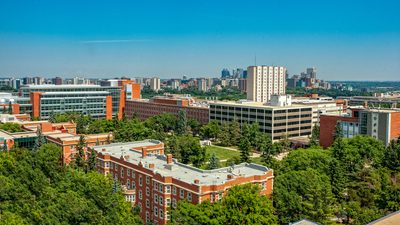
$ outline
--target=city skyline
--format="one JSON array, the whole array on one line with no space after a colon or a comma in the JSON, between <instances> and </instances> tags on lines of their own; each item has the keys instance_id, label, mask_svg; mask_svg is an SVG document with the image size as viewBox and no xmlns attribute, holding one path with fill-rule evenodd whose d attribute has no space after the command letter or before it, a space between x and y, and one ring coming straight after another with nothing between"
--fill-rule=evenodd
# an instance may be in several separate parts
<instances>
[{"instance_id":1,"label":"city skyline","mask_svg":"<svg viewBox=\"0 0 400 225\"><path fill-rule=\"evenodd\" d=\"M17 76L69 77L80 76L91 78L140 77L180 78L184 75L191 77L219 77L222 69L246 68L255 64L255 56L257 65L273 65L286 67L290 75L298 74L309 67L317 67L319 79L331 80L398 80L400 72L400 16L396 11L399 7L400 3L395 1L360 1L323 3L316 1L281 3L274 1L252 1L248 4L238 1L207 1L199 3L182 3L178 1L167 1L136 2L120 1L118 3L65 1L56 5L49 1L24 2L24 8L16 1L3 2L0 11L0 77Z\"/></svg>"}]
</instances>

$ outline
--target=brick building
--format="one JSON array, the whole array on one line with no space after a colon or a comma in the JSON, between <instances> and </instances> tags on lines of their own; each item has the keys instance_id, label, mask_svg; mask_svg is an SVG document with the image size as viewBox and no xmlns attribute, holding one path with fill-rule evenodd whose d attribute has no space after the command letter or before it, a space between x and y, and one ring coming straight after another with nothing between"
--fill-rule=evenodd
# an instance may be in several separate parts
<instances>
[{"instance_id":1,"label":"brick building","mask_svg":"<svg viewBox=\"0 0 400 225\"><path fill-rule=\"evenodd\" d=\"M355 108L351 108L349 114L339 115L330 115L328 114L320 116L320 145L325 148L331 146L333 142L335 130L337 124L342 127L343 137L350 138L356 135L364 135L371 136L382 141L385 145L389 144L391 140L399 138L400 134L400 111L392 109L373 109Z\"/></svg>"},{"instance_id":2,"label":"brick building","mask_svg":"<svg viewBox=\"0 0 400 225\"><path fill-rule=\"evenodd\" d=\"M68 133L54 133L56 134L47 135L46 138L49 143L53 143L60 147L61 147L63 153L62 160L64 164L69 164L73 160L74 160L77 153L77 146L79 142L80 136L81 135L77 135ZM98 145L102 145L109 144L113 139L112 133L104 133L102 134L92 134L84 135L85 139L85 143L86 145L84 149L85 153L88 147L92 147Z\"/></svg>"},{"instance_id":3,"label":"brick building","mask_svg":"<svg viewBox=\"0 0 400 225\"><path fill-rule=\"evenodd\" d=\"M213 202L222 198L229 188L235 185L247 183L259 184L262 189L261 194L268 195L272 194L273 184L273 171L266 167L259 165L250 163L244 163L230 167L211 170L203 170L177 162L170 154L163 155L163 143L155 140L145 140L145 141L126 143L118 143L102 146L93 147L97 154L97 168L99 173L108 174L121 182L125 191L126 199L136 206L140 208L140 215L146 223L152 222L155 224L166 224L169 218L168 211L168 207L176 207L177 202L184 199L194 204L198 204L206 200ZM156 154L150 154L152 152Z\"/></svg>"},{"instance_id":4,"label":"brick building","mask_svg":"<svg viewBox=\"0 0 400 225\"><path fill-rule=\"evenodd\" d=\"M209 110L207 104L196 103L194 99L189 96L173 95L166 95L164 96L156 96L151 99L144 99L128 100L126 103L125 114L128 118L132 118L136 116L140 119L144 120L150 117L158 115L165 113L169 113L178 116L180 111L182 110L186 111L187 118L197 120L201 124L207 124L209 120Z\"/></svg>"}]
</instances>

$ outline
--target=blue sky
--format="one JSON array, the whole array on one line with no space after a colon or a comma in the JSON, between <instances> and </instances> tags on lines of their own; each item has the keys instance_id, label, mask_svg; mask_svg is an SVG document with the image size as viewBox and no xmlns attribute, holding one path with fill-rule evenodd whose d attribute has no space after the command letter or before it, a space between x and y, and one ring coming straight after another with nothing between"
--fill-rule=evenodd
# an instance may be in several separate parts
<instances>
[{"instance_id":1,"label":"blue sky","mask_svg":"<svg viewBox=\"0 0 400 225\"><path fill-rule=\"evenodd\" d=\"M162 0L128 1L116 0L112 1L72 0L0 0L0 77L33 75L71 77L76 75L89 77L140 76L159 76L163 78L181 77L182 75L211 77L218 76L222 68L244 68L255 63L255 56L257 56L257 64L286 66L291 74L297 74L312 66L317 67L319 78L330 80L400 80L400 1L370 0L323 0L279 0L272 1L238 0Z\"/></svg>"}]
</instances>

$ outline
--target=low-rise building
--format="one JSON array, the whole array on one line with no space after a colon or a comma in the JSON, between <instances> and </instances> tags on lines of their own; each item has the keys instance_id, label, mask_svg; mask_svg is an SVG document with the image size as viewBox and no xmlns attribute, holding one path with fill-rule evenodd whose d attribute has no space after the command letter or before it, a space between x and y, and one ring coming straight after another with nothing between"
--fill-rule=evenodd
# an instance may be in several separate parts
<instances>
[{"instance_id":1,"label":"low-rise building","mask_svg":"<svg viewBox=\"0 0 400 225\"><path fill-rule=\"evenodd\" d=\"M126 199L139 208L139 214L146 223L162 224L166 224L169 219L168 209L171 207L176 207L178 201L185 200L194 204L198 204L206 200L213 202L217 201L223 197L232 186L247 183L259 184L261 188L261 194L268 195L272 194L273 184L273 171L267 167L251 163L244 163L230 167L211 170L204 170L180 163L169 154L163 156L163 147L162 142L154 140L147 140L143 141L126 143L114 143L109 145L92 147L97 153L97 171L104 174L110 174L115 179L119 180L122 184L126 195ZM146 150L150 148L158 149L159 154L155 153L151 154Z\"/></svg>"},{"instance_id":2,"label":"low-rise building","mask_svg":"<svg viewBox=\"0 0 400 225\"><path fill-rule=\"evenodd\" d=\"M146 99L128 100L126 103L125 115L129 118L137 117L142 120L144 120L150 117L166 113L169 113L178 116L180 111L182 110L186 111L187 118L197 120L200 124L204 124L208 123L209 115L208 103L197 102L189 96L185 95L172 95L168 94L163 96L156 96L151 99Z\"/></svg>"},{"instance_id":3,"label":"low-rise building","mask_svg":"<svg viewBox=\"0 0 400 225\"><path fill-rule=\"evenodd\" d=\"M307 136L311 134L312 120L312 106L296 105L277 106L269 105L259 102L240 101L238 102L214 101L209 103L210 105L210 121L215 121L220 123L237 120L242 126L247 123L247 124L258 123L260 127L260 131L266 133L271 136L272 140L278 140L284 138L285 136L289 137Z\"/></svg>"}]
</instances>

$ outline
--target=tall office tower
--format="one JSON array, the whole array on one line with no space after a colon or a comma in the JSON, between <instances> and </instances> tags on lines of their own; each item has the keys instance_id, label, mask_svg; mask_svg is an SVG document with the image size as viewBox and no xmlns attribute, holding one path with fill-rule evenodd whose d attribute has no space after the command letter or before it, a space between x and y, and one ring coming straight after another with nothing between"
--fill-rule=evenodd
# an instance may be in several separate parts
<instances>
[{"instance_id":1,"label":"tall office tower","mask_svg":"<svg viewBox=\"0 0 400 225\"><path fill-rule=\"evenodd\" d=\"M281 95L285 94L286 88L285 86L286 82L285 83L286 68L277 66L249 66L247 70L247 99L252 101L259 102L266 102L270 100L272 95Z\"/></svg>"},{"instance_id":2,"label":"tall office tower","mask_svg":"<svg viewBox=\"0 0 400 225\"><path fill-rule=\"evenodd\" d=\"M207 91L207 80L204 78L199 78L198 80L197 78L197 83L198 89L199 91L203 91L203 92Z\"/></svg>"},{"instance_id":3,"label":"tall office tower","mask_svg":"<svg viewBox=\"0 0 400 225\"><path fill-rule=\"evenodd\" d=\"M315 67L311 67L313 68L307 68L306 73L307 71L308 76L313 79L316 79L316 72L317 72Z\"/></svg>"},{"instance_id":4,"label":"tall office tower","mask_svg":"<svg viewBox=\"0 0 400 225\"><path fill-rule=\"evenodd\" d=\"M52 79L52 83L55 85L62 85L63 81L64 80L60 77L56 77Z\"/></svg>"},{"instance_id":5,"label":"tall office tower","mask_svg":"<svg viewBox=\"0 0 400 225\"><path fill-rule=\"evenodd\" d=\"M230 73L228 69L224 68L221 72L221 78L226 78L230 77Z\"/></svg>"},{"instance_id":6,"label":"tall office tower","mask_svg":"<svg viewBox=\"0 0 400 225\"><path fill-rule=\"evenodd\" d=\"M156 91L160 90L160 78L156 77L154 77L150 79L150 88L155 91Z\"/></svg>"}]
</instances>

